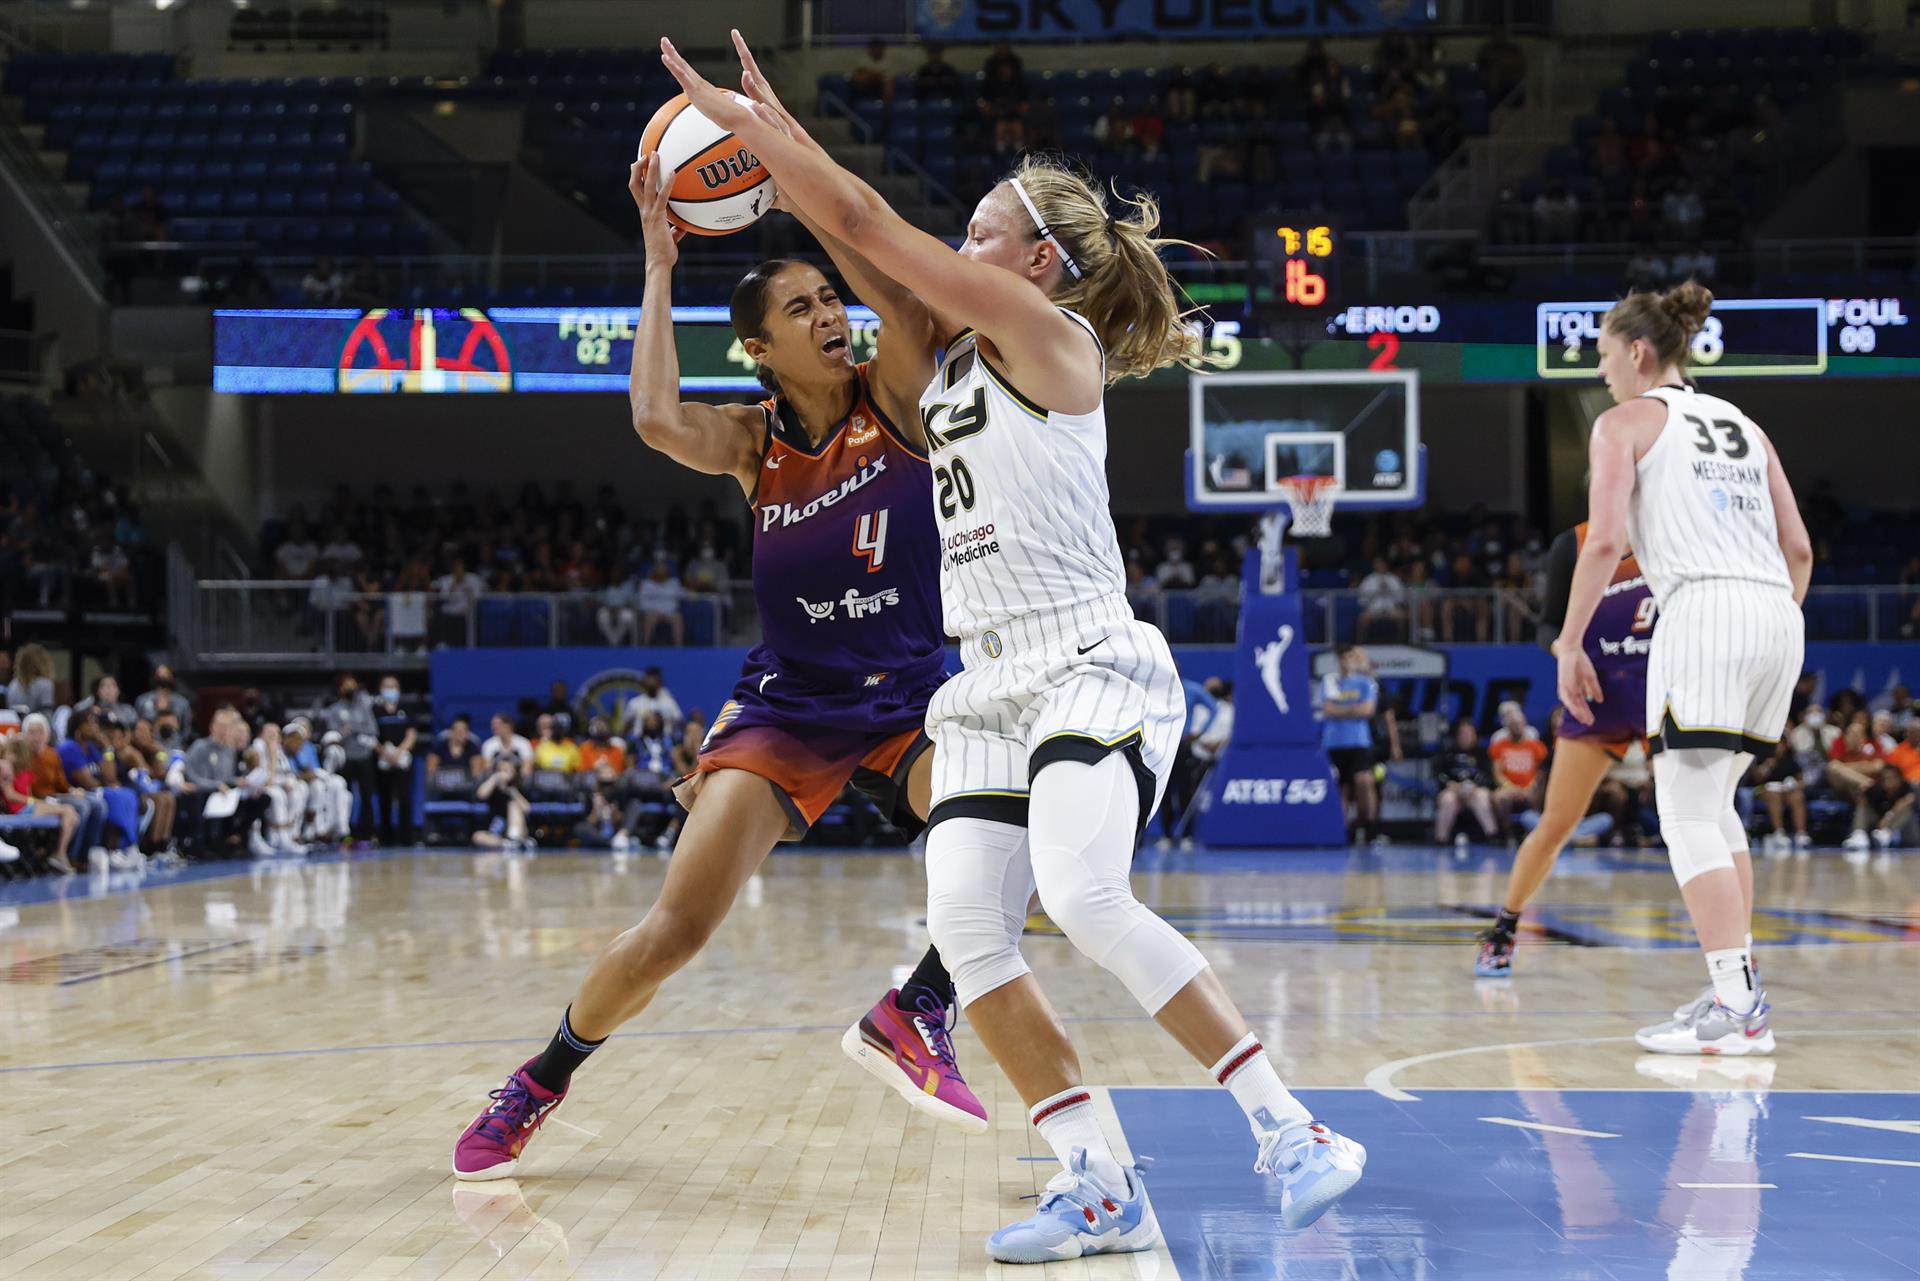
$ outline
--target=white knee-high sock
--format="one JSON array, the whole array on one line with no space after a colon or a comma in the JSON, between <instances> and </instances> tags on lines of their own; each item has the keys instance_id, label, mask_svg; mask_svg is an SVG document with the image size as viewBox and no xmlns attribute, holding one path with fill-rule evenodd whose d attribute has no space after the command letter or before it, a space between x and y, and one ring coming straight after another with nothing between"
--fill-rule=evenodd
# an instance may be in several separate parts
<instances>
[{"instance_id":1,"label":"white knee-high sock","mask_svg":"<svg viewBox=\"0 0 1920 1281\"><path fill-rule=\"evenodd\" d=\"M1311 1121L1311 1112L1284 1087L1256 1034L1249 1032L1210 1068L1217 1082L1227 1087L1243 1111L1256 1138L1269 1131L1280 1130Z\"/></svg>"},{"instance_id":2,"label":"white knee-high sock","mask_svg":"<svg viewBox=\"0 0 1920 1281\"><path fill-rule=\"evenodd\" d=\"M1089 1092L1084 1086L1075 1086L1040 1101L1029 1110L1030 1121L1049 1144L1063 1168L1070 1168L1073 1151L1077 1148L1087 1150L1087 1171L1111 1188L1121 1190L1128 1186L1124 1173L1102 1129Z\"/></svg>"}]
</instances>

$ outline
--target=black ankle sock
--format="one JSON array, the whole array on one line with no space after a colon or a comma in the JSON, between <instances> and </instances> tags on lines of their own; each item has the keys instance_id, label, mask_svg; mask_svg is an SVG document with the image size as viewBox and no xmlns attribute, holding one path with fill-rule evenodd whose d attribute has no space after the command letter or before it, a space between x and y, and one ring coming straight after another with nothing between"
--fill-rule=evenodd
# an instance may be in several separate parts
<instances>
[{"instance_id":1,"label":"black ankle sock","mask_svg":"<svg viewBox=\"0 0 1920 1281\"><path fill-rule=\"evenodd\" d=\"M901 985L895 1000L896 1008L909 1013L921 1011L923 1000L937 1003L942 1010L949 1009L958 1002L952 980L936 949L930 947L908 980Z\"/></svg>"},{"instance_id":2,"label":"black ankle sock","mask_svg":"<svg viewBox=\"0 0 1920 1281\"><path fill-rule=\"evenodd\" d=\"M572 1075L604 1041L588 1041L573 1032L569 1024L570 1006L547 1048L526 1070L533 1080L547 1090L558 1093L567 1090Z\"/></svg>"},{"instance_id":3,"label":"black ankle sock","mask_svg":"<svg viewBox=\"0 0 1920 1281\"><path fill-rule=\"evenodd\" d=\"M1521 913L1509 911L1503 907L1497 917L1493 928L1493 932L1510 937L1516 933Z\"/></svg>"}]
</instances>

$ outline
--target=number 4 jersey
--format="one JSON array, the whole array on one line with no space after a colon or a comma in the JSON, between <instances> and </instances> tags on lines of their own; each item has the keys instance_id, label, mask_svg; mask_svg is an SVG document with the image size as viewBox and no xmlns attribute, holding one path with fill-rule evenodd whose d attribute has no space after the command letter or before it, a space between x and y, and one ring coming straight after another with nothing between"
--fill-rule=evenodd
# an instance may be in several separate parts
<instances>
[{"instance_id":1,"label":"number 4 jersey","mask_svg":"<svg viewBox=\"0 0 1920 1281\"><path fill-rule=\"evenodd\" d=\"M1644 393L1663 402L1669 411L1665 428L1639 461L1628 521L1630 541L1653 595L1665 607L1675 590L1688 583L1705 580L1738 580L1791 590L1791 579L1780 547L1769 483L1769 461L1765 434L1732 403L1688 388L1667 386Z\"/></svg>"},{"instance_id":2,"label":"number 4 jersey","mask_svg":"<svg viewBox=\"0 0 1920 1281\"><path fill-rule=\"evenodd\" d=\"M752 579L770 664L820 684L866 689L912 683L944 669L945 653L938 611L938 555L929 466L876 407L865 364L858 366L858 394L850 413L817 445L811 444L785 399L777 396L763 403L769 435L756 489L750 501L754 519Z\"/></svg>"}]
</instances>

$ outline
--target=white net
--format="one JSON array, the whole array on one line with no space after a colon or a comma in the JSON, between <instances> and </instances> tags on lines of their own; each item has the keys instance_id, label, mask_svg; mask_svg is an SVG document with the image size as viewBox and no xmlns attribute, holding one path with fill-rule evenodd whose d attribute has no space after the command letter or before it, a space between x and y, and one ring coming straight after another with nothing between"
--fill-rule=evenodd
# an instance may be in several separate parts
<instances>
[{"instance_id":1,"label":"white net","mask_svg":"<svg viewBox=\"0 0 1920 1281\"><path fill-rule=\"evenodd\" d=\"M1277 486L1288 502L1291 517L1289 529L1297 537L1325 537L1330 535L1332 515L1341 487L1336 477L1321 475L1301 475L1282 478Z\"/></svg>"}]
</instances>

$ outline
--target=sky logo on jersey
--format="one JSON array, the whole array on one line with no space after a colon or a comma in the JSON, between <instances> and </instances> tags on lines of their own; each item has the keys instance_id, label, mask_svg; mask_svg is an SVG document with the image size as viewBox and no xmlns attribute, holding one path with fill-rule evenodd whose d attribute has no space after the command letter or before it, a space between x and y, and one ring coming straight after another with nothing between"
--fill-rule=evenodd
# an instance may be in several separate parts
<instances>
[{"instance_id":1,"label":"sky logo on jersey","mask_svg":"<svg viewBox=\"0 0 1920 1281\"><path fill-rule=\"evenodd\" d=\"M767 532L776 526L785 527L799 523L838 503L883 474L886 468L886 459L883 455L873 459L870 464L863 464L856 474L847 478L834 488L802 505L777 502L765 505L760 509L762 533Z\"/></svg>"}]
</instances>

